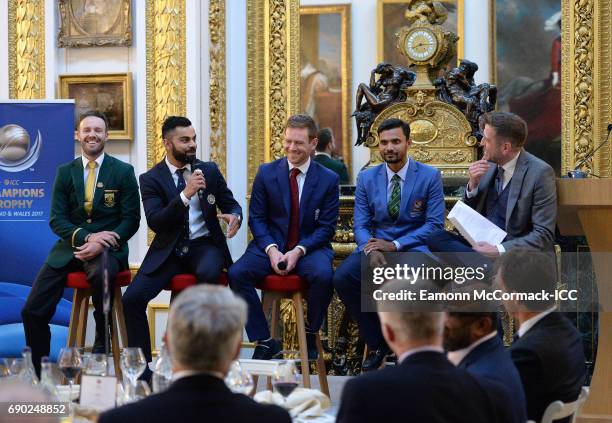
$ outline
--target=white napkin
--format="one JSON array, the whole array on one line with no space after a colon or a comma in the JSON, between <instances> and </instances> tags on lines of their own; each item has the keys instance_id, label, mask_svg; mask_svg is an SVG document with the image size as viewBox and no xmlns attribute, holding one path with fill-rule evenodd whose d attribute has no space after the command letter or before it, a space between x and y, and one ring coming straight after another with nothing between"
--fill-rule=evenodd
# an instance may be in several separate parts
<instances>
[{"instance_id":1,"label":"white napkin","mask_svg":"<svg viewBox=\"0 0 612 423\"><path fill-rule=\"evenodd\" d=\"M286 403L280 394L268 390L259 392L255 395L254 399L258 402L268 404L275 404L287 408L294 422L299 423L315 422L320 423L335 422L333 416L325 415L324 411L331 406L331 401L327 396L318 390L302 388L296 388L287 398Z\"/></svg>"}]
</instances>

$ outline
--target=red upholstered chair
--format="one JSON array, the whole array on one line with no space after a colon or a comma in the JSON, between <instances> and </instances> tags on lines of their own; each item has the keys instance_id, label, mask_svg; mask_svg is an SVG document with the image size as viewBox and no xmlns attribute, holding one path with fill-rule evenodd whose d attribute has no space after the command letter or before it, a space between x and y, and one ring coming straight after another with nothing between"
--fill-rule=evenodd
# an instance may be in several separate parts
<instances>
[{"instance_id":1,"label":"red upholstered chair","mask_svg":"<svg viewBox=\"0 0 612 423\"><path fill-rule=\"evenodd\" d=\"M301 362L303 385L306 388L310 388L310 371L309 367L306 336L303 301L305 291L307 291L308 287L304 280L297 275L292 274L283 276L272 274L265 277L256 287L262 291L262 304L264 312L267 316L268 309L272 308L271 324L271 336L278 339L278 326L280 315L280 300L285 299L291 299L295 310L296 317L298 340ZM316 344L319 356L316 363L320 386L323 393L329 396L329 390L321 340L318 332L316 335ZM268 377L268 386L271 390L271 379Z\"/></svg>"},{"instance_id":2,"label":"red upholstered chair","mask_svg":"<svg viewBox=\"0 0 612 423\"><path fill-rule=\"evenodd\" d=\"M73 302L69 327L68 346L84 347L87 323L89 299L91 296L91 286L87 279L85 272L73 272L68 274L65 287L74 289ZM123 346L127 346L127 336L121 298L121 287L127 286L131 281L131 274L129 270L125 270L117 273L114 283L114 295L111 316L112 334L111 341L115 373L121 379L119 335Z\"/></svg>"},{"instance_id":3,"label":"red upholstered chair","mask_svg":"<svg viewBox=\"0 0 612 423\"><path fill-rule=\"evenodd\" d=\"M174 276L169 284L164 289L171 291L171 301L181 292L186 289L197 284L197 281L195 275L186 273L182 274L178 274ZM227 272L223 271L220 275L218 281L218 285L228 286Z\"/></svg>"}]
</instances>

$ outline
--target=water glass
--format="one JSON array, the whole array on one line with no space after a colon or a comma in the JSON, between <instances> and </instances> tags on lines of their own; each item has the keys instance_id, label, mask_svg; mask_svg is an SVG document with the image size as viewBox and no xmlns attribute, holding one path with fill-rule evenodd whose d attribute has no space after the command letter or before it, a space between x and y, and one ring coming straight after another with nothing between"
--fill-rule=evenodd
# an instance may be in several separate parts
<instances>
[{"instance_id":1,"label":"water glass","mask_svg":"<svg viewBox=\"0 0 612 423\"><path fill-rule=\"evenodd\" d=\"M254 385L253 379L250 373L246 370L240 365L239 361L234 361L231 366L225 378L225 382L228 387L233 392L248 395L252 392Z\"/></svg>"},{"instance_id":2,"label":"water glass","mask_svg":"<svg viewBox=\"0 0 612 423\"><path fill-rule=\"evenodd\" d=\"M89 375L102 376L106 376L108 368L108 360L106 354L98 353L92 353L89 357L86 364L85 369L85 373Z\"/></svg>"},{"instance_id":3,"label":"water glass","mask_svg":"<svg viewBox=\"0 0 612 423\"><path fill-rule=\"evenodd\" d=\"M125 404L143 399L150 395L151 391L149 385L144 381L138 380L135 384L131 383L126 384L123 388L124 392L124 398L123 403Z\"/></svg>"},{"instance_id":4,"label":"water glass","mask_svg":"<svg viewBox=\"0 0 612 423\"><path fill-rule=\"evenodd\" d=\"M137 380L145 371L147 364L146 360L141 348L129 347L131 348L123 348L120 359L121 363L120 364L123 375L127 377L133 386L135 386Z\"/></svg>"}]
</instances>

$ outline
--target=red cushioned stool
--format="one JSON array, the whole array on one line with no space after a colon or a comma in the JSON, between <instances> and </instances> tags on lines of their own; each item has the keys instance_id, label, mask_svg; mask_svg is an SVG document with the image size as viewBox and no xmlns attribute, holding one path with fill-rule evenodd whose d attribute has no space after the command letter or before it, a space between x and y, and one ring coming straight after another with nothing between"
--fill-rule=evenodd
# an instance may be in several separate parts
<instances>
[{"instance_id":1,"label":"red cushioned stool","mask_svg":"<svg viewBox=\"0 0 612 423\"><path fill-rule=\"evenodd\" d=\"M173 277L170 282L164 289L171 291L171 301L181 292L186 289L197 284L197 281L195 275L186 273L178 274ZM223 286L228 286L227 272L223 271L220 275L217 284Z\"/></svg>"},{"instance_id":2,"label":"red cushioned stool","mask_svg":"<svg viewBox=\"0 0 612 423\"><path fill-rule=\"evenodd\" d=\"M299 351L300 351L303 385L306 389L311 387L310 380L310 371L309 367L306 336L303 301L304 295L308 288L307 284L300 276L291 274L284 276L273 274L265 277L263 281L255 286L262 291L262 304L264 312L267 316L268 309L272 308L271 324L271 336L278 339L278 324L280 316L280 300L284 299L288 299L292 300L296 316ZM318 332L316 335L316 343L318 354L318 358L316 364L321 391L329 397L329 390L321 340ZM268 376L268 389L272 390L271 382L271 378ZM258 382L255 379L255 388Z\"/></svg>"},{"instance_id":3,"label":"red cushioned stool","mask_svg":"<svg viewBox=\"0 0 612 423\"><path fill-rule=\"evenodd\" d=\"M92 293L91 286L87 279L85 272L72 272L67 275L66 288L74 288L73 302L69 327L68 346L84 347L87 326L87 322L89 299ZM121 298L122 297L121 288L128 285L131 281L131 274L129 270L125 270L117 273L114 283L114 295L111 316L111 342L115 373L121 379L120 358L120 352L119 335L123 346L127 346L127 334Z\"/></svg>"}]
</instances>

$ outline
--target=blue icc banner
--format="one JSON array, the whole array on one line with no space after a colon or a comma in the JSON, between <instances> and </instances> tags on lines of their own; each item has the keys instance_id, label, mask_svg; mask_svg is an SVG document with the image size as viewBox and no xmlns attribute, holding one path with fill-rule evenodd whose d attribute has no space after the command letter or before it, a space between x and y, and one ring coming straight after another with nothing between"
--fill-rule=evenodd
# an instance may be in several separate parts
<instances>
[{"instance_id":1,"label":"blue icc banner","mask_svg":"<svg viewBox=\"0 0 612 423\"><path fill-rule=\"evenodd\" d=\"M48 226L54 177L58 166L74 158L74 101L20 101L11 101L0 101L0 244L2 248L0 263L0 357L14 356L19 354L25 343L20 313L31 286L51 247L58 239ZM58 306L56 313L51 322L53 350L65 342L70 311L70 302L63 299Z\"/></svg>"}]
</instances>

